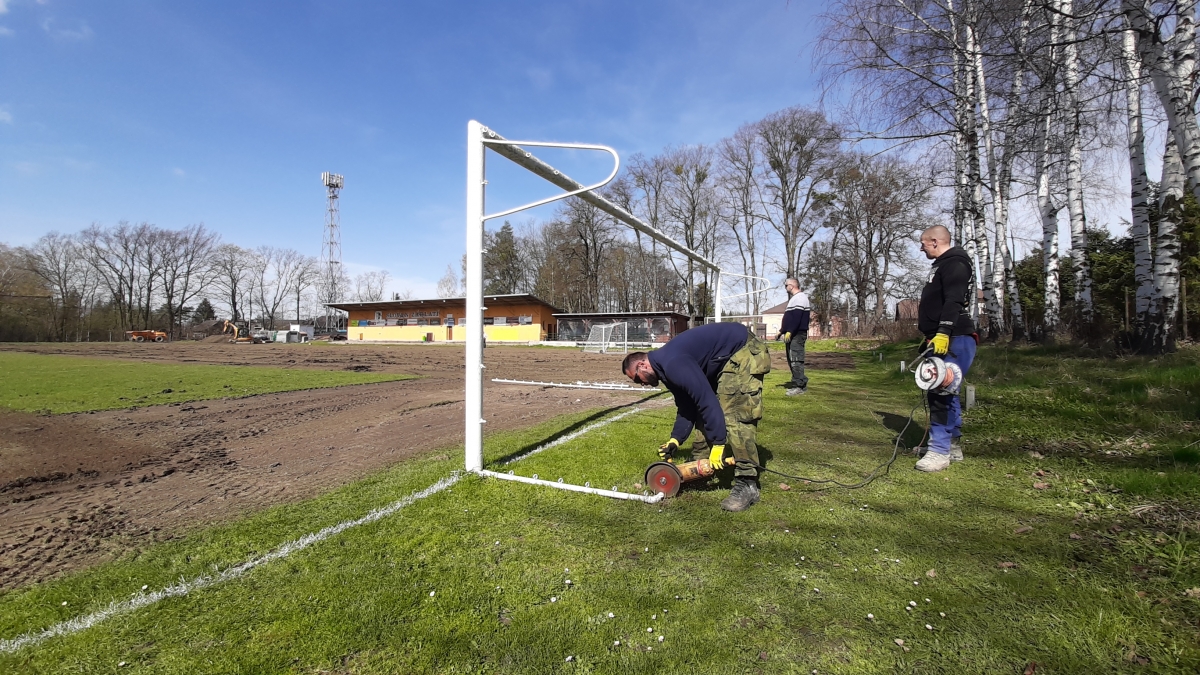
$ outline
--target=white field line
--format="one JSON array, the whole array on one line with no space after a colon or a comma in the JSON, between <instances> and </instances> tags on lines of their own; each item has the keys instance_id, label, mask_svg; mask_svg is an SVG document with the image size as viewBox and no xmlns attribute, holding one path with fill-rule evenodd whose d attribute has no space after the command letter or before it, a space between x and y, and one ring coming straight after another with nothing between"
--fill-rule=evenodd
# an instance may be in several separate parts
<instances>
[{"instance_id":1,"label":"white field line","mask_svg":"<svg viewBox=\"0 0 1200 675\"><path fill-rule=\"evenodd\" d=\"M0 652L11 653L54 637L72 634L85 630L109 618L134 611L168 598L186 595L190 592L238 578L257 567L288 556L349 529L378 521L422 499L443 491L458 482L460 476L456 473L388 505L371 511L357 520L345 521L285 543L268 553L212 575L204 575L149 593L139 593L129 600L112 602L106 607L96 612L56 624L41 631L27 633L15 638L0 640Z\"/></svg>"},{"instance_id":2,"label":"white field line","mask_svg":"<svg viewBox=\"0 0 1200 675\"><path fill-rule=\"evenodd\" d=\"M589 432L617 421L635 413L640 412L641 408L636 407L617 415L591 424L571 433L539 446L525 453L501 463L499 466L506 466L546 450L571 441Z\"/></svg>"}]
</instances>

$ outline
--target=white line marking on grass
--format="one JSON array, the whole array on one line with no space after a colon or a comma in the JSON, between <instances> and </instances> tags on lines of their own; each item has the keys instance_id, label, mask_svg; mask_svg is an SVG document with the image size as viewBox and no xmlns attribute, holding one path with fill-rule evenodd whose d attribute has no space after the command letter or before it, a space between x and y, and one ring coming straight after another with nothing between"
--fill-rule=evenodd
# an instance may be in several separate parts
<instances>
[{"instance_id":1,"label":"white line marking on grass","mask_svg":"<svg viewBox=\"0 0 1200 675\"><path fill-rule=\"evenodd\" d=\"M114 616L131 612L168 598L186 595L190 592L235 579L259 566L281 559L352 528L378 521L417 501L443 491L458 482L460 476L456 473L386 506L378 508L355 520L345 521L285 543L267 554L227 569L213 576L200 576L151 593L139 593L129 600L112 602L106 607L94 613L59 623L39 632L30 632L15 638L0 640L0 652L13 653L25 647L38 644L50 638L80 632Z\"/></svg>"},{"instance_id":2,"label":"white line marking on grass","mask_svg":"<svg viewBox=\"0 0 1200 675\"><path fill-rule=\"evenodd\" d=\"M635 413L640 412L641 408L636 407L617 415L591 424L571 433L539 446L525 453L501 463L499 466L506 466L546 450L571 441L589 432L617 421Z\"/></svg>"}]
</instances>

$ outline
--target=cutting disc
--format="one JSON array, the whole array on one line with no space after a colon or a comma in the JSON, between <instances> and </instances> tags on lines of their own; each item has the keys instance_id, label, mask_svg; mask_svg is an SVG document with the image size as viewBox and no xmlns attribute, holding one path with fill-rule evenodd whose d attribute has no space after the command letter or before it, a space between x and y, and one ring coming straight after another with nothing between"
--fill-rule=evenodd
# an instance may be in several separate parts
<instances>
[{"instance_id":1,"label":"cutting disc","mask_svg":"<svg viewBox=\"0 0 1200 675\"><path fill-rule=\"evenodd\" d=\"M649 467L645 474L645 485L667 497L673 497L677 495L683 482L681 474L674 465L668 462L656 462Z\"/></svg>"}]
</instances>

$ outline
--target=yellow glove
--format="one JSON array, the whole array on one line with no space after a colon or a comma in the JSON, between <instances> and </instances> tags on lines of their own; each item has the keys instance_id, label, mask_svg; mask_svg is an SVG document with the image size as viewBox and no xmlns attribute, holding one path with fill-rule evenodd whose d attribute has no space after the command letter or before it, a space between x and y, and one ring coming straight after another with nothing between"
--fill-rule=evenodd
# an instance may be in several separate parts
<instances>
[{"instance_id":1,"label":"yellow glove","mask_svg":"<svg viewBox=\"0 0 1200 675\"><path fill-rule=\"evenodd\" d=\"M950 339L950 335L943 333L937 333L931 341L931 344L933 348L933 353L938 356L945 355L948 351Z\"/></svg>"},{"instance_id":2,"label":"yellow glove","mask_svg":"<svg viewBox=\"0 0 1200 675\"><path fill-rule=\"evenodd\" d=\"M709 457L710 464L714 471L718 471L725 467L724 457L725 445L713 445Z\"/></svg>"},{"instance_id":3,"label":"yellow glove","mask_svg":"<svg viewBox=\"0 0 1200 675\"><path fill-rule=\"evenodd\" d=\"M658 454L663 461L669 461L674 455L679 448L680 444L676 439L672 438L667 442L659 447Z\"/></svg>"},{"instance_id":4,"label":"yellow glove","mask_svg":"<svg viewBox=\"0 0 1200 675\"><path fill-rule=\"evenodd\" d=\"M786 332L781 335L783 342L789 342L792 338L792 334L790 332Z\"/></svg>"}]
</instances>

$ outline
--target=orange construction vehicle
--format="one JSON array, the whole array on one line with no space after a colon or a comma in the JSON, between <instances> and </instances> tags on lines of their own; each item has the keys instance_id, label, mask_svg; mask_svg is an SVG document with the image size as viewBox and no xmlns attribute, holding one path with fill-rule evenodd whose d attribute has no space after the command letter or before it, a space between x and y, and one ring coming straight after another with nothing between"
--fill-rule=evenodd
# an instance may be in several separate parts
<instances>
[{"instance_id":1,"label":"orange construction vehicle","mask_svg":"<svg viewBox=\"0 0 1200 675\"><path fill-rule=\"evenodd\" d=\"M168 335L164 332L152 330L134 330L132 331L125 331L125 338L128 341L143 342L149 341L158 342L165 342Z\"/></svg>"}]
</instances>

